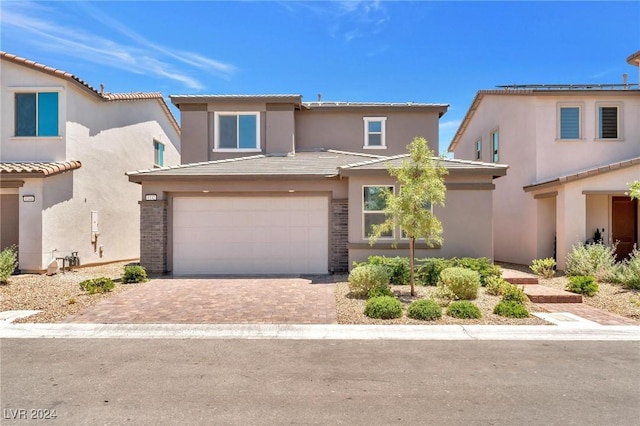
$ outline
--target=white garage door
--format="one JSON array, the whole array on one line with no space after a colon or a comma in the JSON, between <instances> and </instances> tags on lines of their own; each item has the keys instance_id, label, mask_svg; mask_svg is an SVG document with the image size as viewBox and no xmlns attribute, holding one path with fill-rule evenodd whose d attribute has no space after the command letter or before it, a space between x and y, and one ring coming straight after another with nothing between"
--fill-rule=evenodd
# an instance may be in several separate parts
<instances>
[{"instance_id":1,"label":"white garage door","mask_svg":"<svg viewBox=\"0 0 640 426\"><path fill-rule=\"evenodd\" d=\"M326 197L288 197L175 197L173 205L173 273L179 275L204 274L328 273L328 202Z\"/></svg>"}]
</instances>

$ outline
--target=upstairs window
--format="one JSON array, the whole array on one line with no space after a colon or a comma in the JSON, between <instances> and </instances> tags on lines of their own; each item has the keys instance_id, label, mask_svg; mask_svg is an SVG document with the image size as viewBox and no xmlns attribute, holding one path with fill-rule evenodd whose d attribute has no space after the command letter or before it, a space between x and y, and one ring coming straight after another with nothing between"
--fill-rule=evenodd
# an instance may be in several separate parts
<instances>
[{"instance_id":1,"label":"upstairs window","mask_svg":"<svg viewBox=\"0 0 640 426\"><path fill-rule=\"evenodd\" d=\"M597 109L598 115L598 130L597 128L598 139L621 139L620 130L620 115L619 117L620 107L616 105L598 105Z\"/></svg>"},{"instance_id":2,"label":"upstairs window","mask_svg":"<svg viewBox=\"0 0 640 426\"><path fill-rule=\"evenodd\" d=\"M215 113L215 137L214 146L216 150L241 150L252 151L259 150L260 146L259 119L259 113L249 112L247 113Z\"/></svg>"},{"instance_id":3,"label":"upstairs window","mask_svg":"<svg viewBox=\"0 0 640 426\"><path fill-rule=\"evenodd\" d=\"M163 159L164 153L164 144L161 143L157 141L153 141L154 153L154 165L158 167L163 167L164 163Z\"/></svg>"},{"instance_id":4,"label":"upstairs window","mask_svg":"<svg viewBox=\"0 0 640 426\"><path fill-rule=\"evenodd\" d=\"M492 152L492 162L496 163L499 162L499 134L497 130L496 130L492 132L491 132L490 136Z\"/></svg>"},{"instance_id":5,"label":"upstairs window","mask_svg":"<svg viewBox=\"0 0 640 426\"><path fill-rule=\"evenodd\" d=\"M564 140L576 140L581 138L581 110L580 106L561 106L559 109L559 139Z\"/></svg>"},{"instance_id":6,"label":"upstairs window","mask_svg":"<svg viewBox=\"0 0 640 426\"><path fill-rule=\"evenodd\" d=\"M22 137L46 137L59 136L59 115L58 92L37 92L35 93L15 93L15 136Z\"/></svg>"},{"instance_id":7,"label":"upstairs window","mask_svg":"<svg viewBox=\"0 0 640 426\"><path fill-rule=\"evenodd\" d=\"M475 160L476 160L480 161L482 158L482 143L480 139L476 141L475 148Z\"/></svg>"},{"instance_id":8,"label":"upstairs window","mask_svg":"<svg viewBox=\"0 0 640 426\"><path fill-rule=\"evenodd\" d=\"M375 149L386 149L385 130L386 117L364 117L364 148Z\"/></svg>"},{"instance_id":9,"label":"upstairs window","mask_svg":"<svg viewBox=\"0 0 640 426\"><path fill-rule=\"evenodd\" d=\"M386 216L383 211L386 207L386 199L384 195L385 192L393 192L393 186L363 186L363 238L368 239L373 233L373 225L381 224L386 220ZM393 231L390 231L381 235L382 238L393 238L394 236Z\"/></svg>"}]
</instances>

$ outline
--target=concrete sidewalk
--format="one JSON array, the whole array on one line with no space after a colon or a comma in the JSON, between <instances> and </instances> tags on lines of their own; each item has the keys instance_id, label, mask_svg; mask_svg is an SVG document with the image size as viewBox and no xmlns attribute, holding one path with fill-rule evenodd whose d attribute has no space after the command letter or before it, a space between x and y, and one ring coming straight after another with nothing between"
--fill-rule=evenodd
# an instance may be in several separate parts
<instances>
[{"instance_id":1,"label":"concrete sidewalk","mask_svg":"<svg viewBox=\"0 0 640 426\"><path fill-rule=\"evenodd\" d=\"M287 324L127 324L20 324L5 323L0 324L0 338L60 338L71 339L80 338L103 339L289 339L302 340L493 340L499 341L517 340L618 341L633 341L640 342L640 326L604 326L588 321L573 320L564 325L547 326L457 325L424 326L406 325L348 325L326 324L303 325Z\"/></svg>"}]
</instances>

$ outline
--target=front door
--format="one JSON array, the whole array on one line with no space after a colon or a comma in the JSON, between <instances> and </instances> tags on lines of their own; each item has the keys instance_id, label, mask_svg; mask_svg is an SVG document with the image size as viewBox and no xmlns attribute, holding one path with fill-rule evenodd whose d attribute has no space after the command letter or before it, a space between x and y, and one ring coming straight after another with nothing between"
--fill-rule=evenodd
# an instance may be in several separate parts
<instances>
[{"instance_id":1,"label":"front door","mask_svg":"<svg viewBox=\"0 0 640 426\"><path fill-rule=\"evenodd\" d=\"M637 242L637 200L633 200L629 197L612 197L612 238L614 243L617 243L616 255L618 260L626 258L632 251Z\"/></svg>"}]
</instances>

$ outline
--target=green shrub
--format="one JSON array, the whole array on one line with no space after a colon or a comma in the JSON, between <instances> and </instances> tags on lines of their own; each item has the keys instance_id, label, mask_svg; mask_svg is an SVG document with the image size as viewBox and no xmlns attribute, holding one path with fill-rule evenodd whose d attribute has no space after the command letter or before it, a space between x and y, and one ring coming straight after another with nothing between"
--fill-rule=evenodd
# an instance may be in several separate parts
<instances>
[{"instance_id":1,"label":"green shrub","mask_svg":"<svg viewBox=\"0 0 640 426\"><path fill-rule=\"evenodd\" d=\"M451 301L456 300L456 296L449 287L445 286L440 282L435 290L432 294L433 298L437 300L439 304L443 306L447 306Z\"/></svg>"},{"instance_id":2,"label":"green shrub","mask_svg":"<svg viewBox=\"0 0 640 426\"><path fill-rule=\"evenodd\" d=\"M442 271L440 275L440 280L444 286L448 287L455 295L457 299L472 300L477 298L478 292L480 285L480 278L478 273L474 271L459 267L452 267Z\"/></svg>"},{"instance_id":3,"label":"green shrub","mask_svg":"<svg viewBox=\"0 0 640 426\"><path fill-rule=\"evenodd\" d=\"M367 298L371 298L383 296L387 296L394 297L393 293L389 287L377 287L369 290L367 294Z\"/></svg>"},{"instance_id":4,"label":"green shrub","mask_svg":"<svg viewBox=\"0 0 640 426\"><path fill-rule=\"evenodd\" d=\"M615 245L609 247L602 244L578 244L573 246L571 251L566 255L566 274L570 276L591 276L600 281L608 281L615 276L616 268L616 257L615 253L616 247Z\"/></svg>"},{"instance_id":5,"label":"green shrub","mask_svg":"<svg viewBox=\"0 0 640 426\"><path fill-rule=\"evenodd\" d=\"M145 268L141 266L137 265L129 265L124 267L124 272L122 278L122 283L138 283L147 281L147 274Z\"/></svg>"},{"instance_id":6,"label":"green shrub","mask_svg":"<svg viewBox=\"0 0 640 426\"><path fill-rule=\"evenodd\" d=\"M439 258L426 258L418 260L419 264L416 269L416 280L423 285L436 286L439 280L440 274L443 270L454 266L453 261L449 259Z\"/></svg>"},{"instance_id":7,"label":"green shrub","mask_svg":"<svg viewBox=\"0 0 640 426\"><path fill-rule=\"evenodd\" d=\"M480 285L485 286L488 278L492 276L501 277L501 268L497 265L492 264L490 260L486 258L473 258L466 257L460 258L453 259L455 266L462 267L477 272L480 276Z\"/></svg>"},{"instance_id":8,"label":"green shrub","mask_svg":"<svg viewBox=\"0 0 640 426\"><path fill-rule=\"evenodd\" d=\"M421 299L423 300L417 300L413 302L408 306L407 313L407 317L414 319L428 321L435 320L441 318L442 314L442 309L440 305L433 300Z\"/></svg>"},{"instance_id":9,"label":"green shrub","mask_svg":"<svg viewBox=\"0 0 640 426\"><path fill-rule=\"evenodd\" d=\"M527 309L523 304L513 301L507 301L501 300L495 307L493 313L500 316L514 318L525 318L529 317L529 313Z\"/></svg>"},{"instance_id":10,"label":"green shrub","mask_svg":"<svg viewBox=\"0 0 640 426\"><path fill-rule=\"evenodd\" d=\"M367 295L372 289L386 287L389 285L389 276L387 268L379 265L374 265L364 264L353 269L349 275L348 279L351 292L363 296Z\"/></svg>"},{"instance_id":11,"label":"green shrub","mask_svg":"<svg viewBox=\"0 0 640 426\"><path fill-rule=\"evenodd\" d=\"M488 294L496 296L502 296L506 290L508 288L512 285L507 281L502 278L492 276L487 279L487 283L485 287Z\"/></svg>"},{"instance_id":12,"label":"green shrub","mask_svg":"<svg viewBox=\"0 0 640 426\"><path fill-rule=\"evenodd\" d=\"M529 268L537 275L547 279L555 277L555 269L556 263L555 259L551 258L547 258L543 259L537 259L533 260L532 264Z\"/></svg>"},{"instance_id":13,"label":"green shrub","mask_svg":"<svg viewBox=\"0 0 640 426\"><path fill-rule=\"evenodd\" d=\"M14 272L17 266L17 251L15 246L11 246L6 248L0 252L0 283L5 284L8 280L8 279Z\"/></svg>"},{"instance_id":14,"label":"green shrub","mask_svg":"<svg viewBox=\"0 0 640 426\"><path fill-rule=\"evenodd\" d=\"M109 278L103 277L99 277L101 278L90 279L80 282L79 286L81 290L86 291L90 294L110 292L114 287L114 282Z\"/></svg>"},{"instance_id":15,"label":"green shrub","mask_svg":"<svg viewBox=\"0 0 640 426\"><path fill-rule=\"evenodd\" d=\"M599 288L597 283L594 277L590 276L570 276L568 284L566 286L566 290L574 293L587 295L588 296L592 296L598 292Z\"/></svg>"},{"instance_id":16,"label":"green shrub","mask_svg":"<svg viewBox=\"0 0 640 426\"><path fill-rule=\"evenodd\" d=\"M392 258L381 256L369 256L367 264L383 266L387 269L389 276L389 283L393 285L405 285L410 283L410 272L409 259L405 257L392 257Z\"/></svg>"},{"instance_id":17,"label":"green shrub","mask_svg":"<svg viewBox=\"0 0 640 426\"><path fill-rule=\"evenodd\" d=\"M389 296L373 297L367 301L364 312L365 315L371 318L384 319L390 319L402 317L402 304L398 299Z\"/></svg>"},{"instance_id":18,"label":"green shrub","mask_svg":"<svg viewBox=\"0 0 640 426\"><path fill-rule=\"evenodd\" d=\"M629 258L622 262L619 270L616 275L616 281L631 289L640 289L640 251L634 248Z\"/></svg>"},{"instance_id":19,"label":"green shrub","mask_svg":"<svg viewBox=\"0 0 640 426\"><path fill-rule=\"evenodd\" d=\"M523 289L515 285L510 285L507 287L505 287L502 296L502 301L509 302L514 302L522 304L529 300L523 290Z\"/></svg>"},{"instance_id":20,"label":"green shrub","mask_svg":"<svg viewBox=\"0 0 640 426\"><path fill-rule=\"evenodd\" d=\"M474 319L481 318L481 312L479 308L473 303L469 301L461 300L463 301L457 301L450 303L447 309L447 315L457 318L466 319Z\"/></svg>"}]
</instances>

